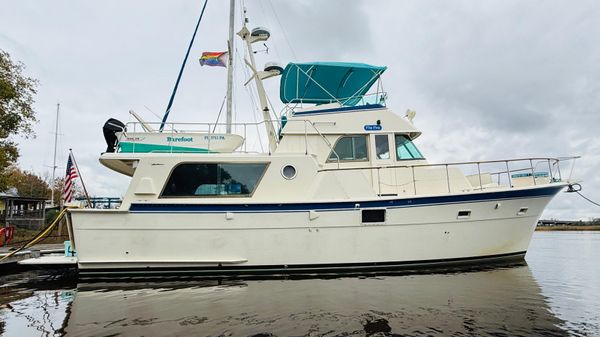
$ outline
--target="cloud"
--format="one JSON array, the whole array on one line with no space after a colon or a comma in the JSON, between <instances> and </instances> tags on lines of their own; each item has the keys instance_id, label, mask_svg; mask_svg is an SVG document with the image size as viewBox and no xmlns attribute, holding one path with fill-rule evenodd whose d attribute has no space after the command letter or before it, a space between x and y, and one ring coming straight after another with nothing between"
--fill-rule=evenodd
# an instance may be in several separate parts
<instances>
[{"instance_id":1,"label":"cloud","mask_svg":"<svg viewBox=\"0 0 600 337\"><path fill-rule=\"evenodd\" d=\"M296 61L300 62L315 61L345 61L348 57L368 60L368 55L364 54L365 50L371 49L374 41L370 38L369 27L368 2L355 2L351 4L346 0L312 1L300 1L264 0L253 3L247 2L255 10L251 14L256 16L259 23L268 25L274 32L273 37L270 44L282 52L282 62Z\"/></svg>"},{"instance_id":2,"label":"cloud","mask_svg":"<svg viewBox=\"0 0 600 337\"><path fill-rule=\"evenodd\" d=\"M600 171L600 140L594 126L600 125L600 47L592 36L600 32L599 5L591 1L574 4L557 1L549 2L464 2L423 1L419 2L388 2L381 6L390 9L378 13L378 20L371 20L372 39L385 36L384 42L375 45L378 63L391 65L385 79L387 88L395 88L389 106L401 111L409 106L418 110L416 122L425 133L418 141L432 160L436 162L508 158L512 157L581 155L573 175L583 179L584 188L592 199L600 200L599 182L595 172ZM600 211L573 194L559 196L550 206L547 214L566 218L599 217ZM389 43L391 36L396 43Z\"/></svg>"}]
</instances>

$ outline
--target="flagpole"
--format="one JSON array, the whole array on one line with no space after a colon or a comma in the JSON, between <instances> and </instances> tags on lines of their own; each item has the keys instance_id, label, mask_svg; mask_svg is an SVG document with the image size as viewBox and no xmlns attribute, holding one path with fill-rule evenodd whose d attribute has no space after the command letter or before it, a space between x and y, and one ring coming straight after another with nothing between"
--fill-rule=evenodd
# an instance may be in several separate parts
<instances>
[{"instance_id":1,"label":"flagpole","mask_svg":"<svg viewBox=\"0 0 600 337\"><path fill-rule=\"evenodd\" d=\"M55 126L54 149L53 166L51 185L51 204L53 208L54 206L54 201L55 183L56 175L55 177L57 167L56 165L57 143L58 135L59 115L60 107L60 103L57 103L56 118Z\"/></svg>"},{"instance_id":2,"label":"flagpole","mask_svg":"<svg viewBox=\"0 0 600 337\"><path fill-rule=\"evenodd\" d=\"M235 9L235 0L230 0L229 30L228 50L228 54L227 75L227 90L226 129L226 133L230 134L232 126L232 96L233 68L234 56L233 58L234 50L234 31Z\"/></svg>"},{"instance_id":3,"label":"flagpole","mask_svg":"<svg viewBox=\"0 0 600 337\"><path fill-rule=\"evenodd\" d=\"M70 153L70 155L77 170L78 175L81 181L88 204L88 205L91 209L92 206L91 201L84 183L84 181L74 156L72 150L73 149L69 149Z\"/></svg>"}]
</instances>

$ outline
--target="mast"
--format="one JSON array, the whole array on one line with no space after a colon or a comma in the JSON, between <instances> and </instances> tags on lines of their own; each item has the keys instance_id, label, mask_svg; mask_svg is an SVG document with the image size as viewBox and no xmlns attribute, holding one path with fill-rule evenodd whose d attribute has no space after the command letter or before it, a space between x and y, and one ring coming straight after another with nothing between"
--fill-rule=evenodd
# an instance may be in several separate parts
<instances>
[{"instance_id":1,"label":"mast","mask_svg":"<svg viewBox=\"0 0 600 337\"><path fill-rule=\"evenodd\" d=\"M59 115L60 103L57 103L56 118L55 126L55 130L54 147L53 166L51 185L51 205L54 206L54 196L55 176L56 170L57 168L56 163L57 147L58 131L59 119Z\"/></svg>"},{"instance_id":2,"label":"mast","mask_svg":"<svg viewBox=\"0 0 600 337\"><path fill-rule=\"evenodd\" d=\"M235 0L230 0L229 28L228 46L227 83L226 123L226 133L231 133L232 119L232 96L233 74L233 70L234 36L235 4Z\"/></svg>"},{"instance_id":3,"label":"mast","mask_svg":"<svg viewBox=\"0 0 600 337\"><path fill-rule=\"evenodd\" d=\"M265 41L270 37L270 33L265 29L261 28L257 28L252 31L248 30L246 24L248 20L245 16L243 19L243 27L237 34L246 42L250 61L245 60L246 65L252 70L253 74L251 78L246 84L253 79L255 80L256 87L260 103L260 109L263 115L263 120L266 129L269 142L269 153L274 152L277 146L277 136L272 122L266 94L262 80L269 77L280 74L264 71L257 72L252 44L258 42Z\"/></svg>"},{"instance_id":4,"label":"mast","mask_svg":"<svg viewBox=\"0 0 600 337\"><path fill-rule=\"evenodd\" d=\"M193 45L194 40L204 13L208 0L205 1L196 25L186 53L182 64L172 93L170 98L162 120L160 125L159 132L162 132L166 123L177 92L178 86L180 82L189 54Z\"/></svg>"}]
</instances>

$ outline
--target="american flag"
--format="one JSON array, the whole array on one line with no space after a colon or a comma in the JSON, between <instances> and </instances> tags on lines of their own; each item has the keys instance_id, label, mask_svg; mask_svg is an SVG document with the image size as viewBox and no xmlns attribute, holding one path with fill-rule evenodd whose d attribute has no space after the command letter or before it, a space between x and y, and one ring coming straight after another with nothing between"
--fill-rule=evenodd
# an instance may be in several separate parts
<instances>
[{"instance_id":1,"label":"american flag","mask_svg":"<svg viewBox=\"0 0 600 337\"><path fill-rule=\"evenodd\" d=\"M68 162L67 162L65 182L64 181L63 198L65 203L71 202L74 194L74 179L78 178L78 174L72 158L72 154L69 154Z\"/></svg>"}]
</instances>

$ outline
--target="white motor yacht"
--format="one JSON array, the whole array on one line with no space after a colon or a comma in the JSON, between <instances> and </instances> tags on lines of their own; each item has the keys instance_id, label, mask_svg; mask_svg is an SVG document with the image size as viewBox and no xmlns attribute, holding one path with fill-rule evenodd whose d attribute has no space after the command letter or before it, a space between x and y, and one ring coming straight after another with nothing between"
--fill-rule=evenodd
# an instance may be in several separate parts
<instances>
[{"instance_id":1,"label":"white motor yacht","mask_svg":"<svg viewBox=\"0 0 600 337\"><path fill-rule=\"evenodd\" d=\"M561 160L554 158L535 158L431 164L416 146L421 133L413 123L414 111L402 116L389 109L379 83L386 67L355 63L322 62L290 63L284 69L272 66L257 72L251 44L268 39L268 31L262 29L249 31L245 25L238 34L248 45L248 60L258 92L269 142L268 152L259 154L246 151L247 135L213 134L214 125L209 125L201 136L204 143L181 145L189 135L165 131L135 129L132 124L108 131L109 148L99 159L107 167L132 178L119 209L70 209L69 227L80 273L88 275L174 273L224 274L333 272L406 268L468 263L485 264L523 259L537 223L545 207L570 182L561 174ZM280 75L280 99L285 107L280 119L272 121L262 80ZM145 141L151 137L164 137L164 143L157 140ZM215 145L227 139L227 146Z\"/></svg>"}]
</instances>

